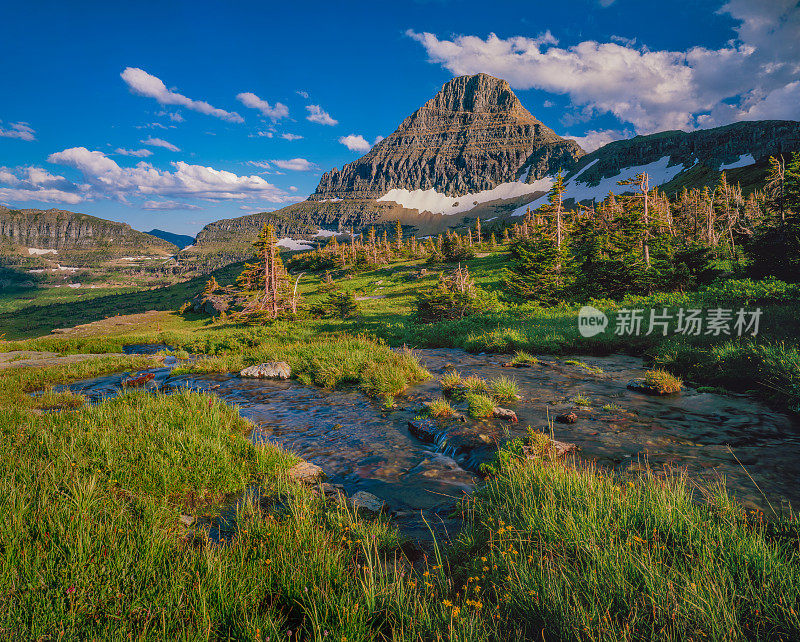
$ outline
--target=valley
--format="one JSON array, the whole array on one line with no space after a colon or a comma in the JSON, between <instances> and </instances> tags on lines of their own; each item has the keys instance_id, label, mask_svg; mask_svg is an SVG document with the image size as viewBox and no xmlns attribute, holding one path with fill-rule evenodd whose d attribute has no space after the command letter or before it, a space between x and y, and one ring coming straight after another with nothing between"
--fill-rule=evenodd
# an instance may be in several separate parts
<instances>
[{"instance_id":1,"label":"valley","mask_svg":"<svg viewBox=\"0 0 800 642\"><path fill-rule=\"evenodd\" d=\"M303 201L267 182L295 167L317 170L301 158L250 162L264 171L250 176L175 161L173 175L136 160L138 189L176 200L148 201L147 210L200 209L182 200L201 181L206 197L232 214L204 226L194 237L155 227L148 232L75 211L0 207L0 534L0 634L8 639L467 640L797 639L800 635L800 493L800 121L760 120L634 136L587 150L531 115L505 80L477 72L453 77L385 138L350 142L362 157L319 174L318 187ZM127 69L139 92L239 125L243 117L179 95L140 69ZM88 193L125 176L121 166L101 153L73 148L69 155L105 172L79 188ZM239 102L261 112L265 128L247 138L273 138L285 107L243 92ZM272 194L285 208L254 212L233 186ZM338 122L316 105L308 105L306 121L331 128ZM13 174L2 168L6 180L46 180L31 168ZM179 154L178 146L149 136L141 144ZM149 158L153 151L118 148L113 154ZM283 132L286 145L304 137Z\"/></svg>"}]
</instances>

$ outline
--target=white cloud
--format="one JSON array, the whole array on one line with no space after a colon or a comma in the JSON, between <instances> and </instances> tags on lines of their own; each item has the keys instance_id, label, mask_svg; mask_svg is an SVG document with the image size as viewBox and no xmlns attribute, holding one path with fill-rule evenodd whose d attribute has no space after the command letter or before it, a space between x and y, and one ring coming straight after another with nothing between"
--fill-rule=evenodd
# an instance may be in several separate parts
<instances>
[{"instance_id":1,"label":"white cloud","mask_svg":"<svg viewBox=\"0 0 800 642\"><path fill-rule=\"evenodd\" d=\"M259 110L265 116L276 122L289 115L288 107L280 102L276 102L274 106L270 105L267 101L263 100L253 93L245 92L237 95L237 99L245 105L245 106Z\"/></svg>"},{"instance_id":2,"label":"white cloud","mask_svg":"<svg viewBox=\"0 0 800 642\"><path fill-rule=\"evenodd\" d=\"M184 122L185 120L179 112L175 112L161 111L157 115L162 117L166 116L173 122Z\"/></svg>"},{"instance_id":3,"label":"white cloud","mask_svg":"<svg viewBox=\"0 0 800 642\"><path fill-rule=\"evenodd\" d=\"M574 140L587 152L591 152L609 143L614 141L631 137L633 134L629 131L624 131L607 129L605 130L592 130L588 131L582 136L574 136L567 134L561 135L565 138Z\"/></svg>"},{"instance_id":4,"label":"white cloud","mask_svg":"<svg viewBox=\"0 0 800 642\"><path fill-rule=\"evenodd\" d=\"M374 145L383 140L383 136L378 136L371 145L362 135L353 134L341 137L337 140L351 151L362 152L368 152Z\"/></svg>"},{"instance_id":5,"label":"white cloud","mask_svg":"<svg viewBox=\"0 0 800 642\"><path fill-rule=\"evenodd\" d=\"M146 210L161 210L165 211L172 210L197 210L201 209L199 206L172 200L161 201L151 200L147 200L142 203L142 208Z\"/></svg>"},{"instance_id":6,"label":"white cloud","mask_svg":"<svg viewBox=\"0 0 800 642\"><path fill-rule=\"evenodd\" d=\"M317 168L314 164L303 158L293 158L295 159L281 160L272 159L271 162L276 166L282 169L296 171L307 171Z\"/></svg>"},{"instance_id":7,"label":"white cloud","mask_svg":"<svg viewBox=\"0 0 800 642\"><path fill-rule=\"evenodd\" d=\"M168 90L163 81L139 68L127 67L120 75L134 93L156 99L161 105L178 105L208 115L232 122L240 123L244 122L241 116L235 112L229 112L215 107L204 101L196 101L176 92Z\"/></svg>"},{"instance_id":8,"label":"white cloud","mask_svg":"<svg viewBox=\"0 0 800 642\"><path fill-rule=\"evenodd\" d=\"M79 170L90 187L92 198L114 198L125 201L130 196L160 196L225 200L256 197L271 202L294 202L297 198L256 175L243 176L227 171L199 165L191 165L181 161L173 162L174 171L166 171L157 169L145 161L140 161L135 167L122 167L99 151L91 151L83 147L75 147L48 156L48 162L69 166Z\"/></svg>"},{"instance_id":9,"label":"white cloud","mask_svg":"<svg viewBox=\"0 0 800 642\"><path fill-rule=\"evenodd\" d=\"M737 22L736 37L719 49L693 47L685 51L649 50L617 37L617 42L584 41L571 46L559 47L552 36L500 38L492 33L484 39L466 34L442 41L435 34L407 31L408 35L422 44L431 62L438 63L456 75L484 72L505 79L516 89L538 89L569 96L580 120L601 113L611 113L624 123L630 123L638 134L668 129L689 129L756 117L764 113L776 118L800 119L800 105L790 99L794 90L790 86L800 73L800 11L795 0L770 0L754 3L749 0L730 0L718 12L728 14Z\"/></svg>"},{"instance_id":10,"label":"white cloud","mask_svg":"<svg viewBox=\"0 0 800 642\"><path fill-rule=\"evenodd\" d=\"M141 140L141 143L147 145L161 147L173 152L177 152L182 151L178 147L171 143L159 138L149 137L146 139Z\"/></svg>"},{"instance_id":11,"label":"white cloud","mask_svg":"<svg viewBox=\"0 0 800 642\"><path fill-rule=\"evenodd\" d=\"M250 134L250 137L260 137L273 138L274 136L274 132L267 130L259 130L261 131L256 131L255 134Z\"/></svg>"},{"instance_id":12,"label":"white cloud","mask_svg":"<svg viewBox=\"0 0 800 642\"><path fill-rule=\"evenodd\" d=\"M295 92L297 94L303 98L306 99L310 98L309 97L309 93L305 91L301 90L299 90Z\"/></svg>"},{"instance_id":13,"label":"white cloud","mask_svg":"<svg viewBox=\"0 0 800 642\"><path fill-rule=\"evenodd\" d=\"M12 168L0 167L0 199L11 202L31 201L50 202L57 202L75 204L82 202L89 187L88 185L77 185L62 176L52 174L46 170L35 166Z\"/></svg>"},{"instance_id":14,"label":"white cloud","mask_svg":"<svg viewBox=\"0 0 800 642\"><path fill-rule=\"evenodd\" d=\"M319 124L333 126L338 124L338 121L334 119L318 105L308 105L306 108L309 113L307 120Z\"/></svg>"},{"instance_id":15,"label":"white cloud","mask_svg":"<svg viewBox=\"0 0 800 642\"><path fill-rule=\"evenodd\" d=\"M361 135L350 134L339 138L338 142L342 144L352 151L363 152L368 152L371 148L370 143Z\"/></svg>"},{"instance_id":16,"label":"white cloud","mask_svg":"<svg viewBox=\"0 0 800 642\"><path fill-rule=\"evenodd\" d=\"M7 128L2 127L2 121L0 121L0 137L14 138L26 141L31 141L35 140L35 130L30 127L27 123L23 122L9 123Z\"/></svg>"},{"instance_id":17,"label":"white cloud","mask_svg":"<svg viewBox=\"0 0 800 642\"><path fill-rule=\"evenodd\" d=\"M282 134L281 135L281 139L282 138L289 141L299 140L303 138L303 136L290 133L284 133Z\"/></svg>"},{"instance_id":18,"label":"white cloud","mask_svg":"<svg viewBox=\"0 0 800 642\"><path fill-rule=\"evenodd\" d=\"M147 157L151 156L153 152L147 149L140 149L136 150L121 148L116 148L113 153L126 156L141 157Z\"/></svg>"}]
</instances>

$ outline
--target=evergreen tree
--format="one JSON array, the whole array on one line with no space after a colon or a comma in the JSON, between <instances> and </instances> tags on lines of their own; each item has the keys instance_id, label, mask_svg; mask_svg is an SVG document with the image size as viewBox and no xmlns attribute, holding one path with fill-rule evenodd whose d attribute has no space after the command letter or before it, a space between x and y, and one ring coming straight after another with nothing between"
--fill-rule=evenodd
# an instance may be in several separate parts
<instances>
[{"instance_id":1,"label":"evergreen tree","mask_svg":"<svg viewBox=\"0 0 800 642\"><path fill-rule=\"evenodd\" d=\"M544 234L539 233L527 238L522 238L513 242L510 247L511 257L510 266L504 270L503 282L509 292L518 298L537 302L548 305L556 303L564 297L565 291L561 268L564 257L562 250L558 247L555 240Z\"/></svg>"}]
</instances>

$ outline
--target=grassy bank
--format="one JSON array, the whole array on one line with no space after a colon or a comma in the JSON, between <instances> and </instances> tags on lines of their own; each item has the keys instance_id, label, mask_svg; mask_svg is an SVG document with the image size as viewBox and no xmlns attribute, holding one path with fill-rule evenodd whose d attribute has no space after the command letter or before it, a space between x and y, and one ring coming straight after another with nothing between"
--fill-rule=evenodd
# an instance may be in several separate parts
<instances>
[{"instance_id":1,"label":"grassy bank","mask_svg":"<svg viewBox=\"0 0 800 642\"><path fill-rule=\"evenodd\" d=\"M577 321L578 306L543 307L525 304L458 320L419 325L410 321L416 292L437 282L439 272L449 266L426 266L420 261L406 260L359 273L334 272L335 286L355 293L359 298L359 315L350 319L311 319L259 328L244 328L223 324L213 325L206 317L181 317L170 312L203 287L199 280L160 290L99 299L100 307L87 304L78 315L79 320L100 319L104 310L129 311L152 308L165 310L136 326L117 326L112 316L81 332L6 342L0 349L37 349L61 352L119 352L126 343L160 342L216 358L205 363L207 370L215 367L233 369L255 362L257 356L280 355L292 363L290 352L296 351L295 370L310 381L327 385L332 382L362 383L351 365L340 367L324 355L330 352L331 336L362 336L386 342L389 346L455 347L477 352L512 352L519 350L547 354L596 354L627 353L644 357L648 364L668 369L688 381L740 391L751 391L782 408L800 411L800 353L796 347L800 331L800 304L796 301L771 302L769 287L755 288L762 294L753 298L748 290L723 284L699 293L673 293L631 298L622 302L600 301L593 304L609 314L610 326L603 334L587 339L578 334ZM620 307L662 310L665 305L673 315L679 308L763 308L758 337L659 335L624 336L613 332ZM500 250L466 262L477 286L497 292L506 255ZM299 285L309 306L324 300L329 288L318 275L305 275ZM31 334L44 331L45 326L37 325L41 310L17 310L15 320L8 319L12 337L20 324L33 323ZM391 396L403 387L384 381L366 384L363 389ZM233 266L215 273L221 284L231 283L237 270ZM319 350L324 365L318 373L312 373L310 351ZM71 307L53 308L61 326L69 323ZM314 344L316 348L302 349L300 343Z\"/></svg>"},{"instance_id":2,"label":"grassy bank","mask_svg":"<svg viewBox=\"0 0 800 642\"><path fill-rule=\"evenodd\" d=\"M463 506L466 525L455 546L413 569L405 558L402 537L384 520L358 517L341 502L327 503L311 490L290 483L283 473L295 459L272 446L254 447L245 436L250 426L234 409L208 395L185 392L167 397L136 392L90 407L39 416L11 404L0 409L0 632L5 639L150 639L461 640L585 639L589 640L792 639L800 635L800 543L797 520L767 522L745 513L719 490L711 492L702 506L694 501L686 479L646 476L617 479L585 467L543 460L525 463L510 450L500 459L484 487ZM179 514L213 514L254 482L263 488L260 500L243 503L230 541L222 546L207 542L200 529L190 537L178 521Z\"/></svg>"}]
</instances>

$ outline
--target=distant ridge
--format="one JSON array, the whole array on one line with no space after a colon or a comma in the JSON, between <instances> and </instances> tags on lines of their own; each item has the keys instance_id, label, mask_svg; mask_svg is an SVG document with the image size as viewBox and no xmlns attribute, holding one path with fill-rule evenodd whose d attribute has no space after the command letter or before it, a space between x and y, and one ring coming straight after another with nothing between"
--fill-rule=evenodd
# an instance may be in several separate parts
<instances>
[{"instance_id":1,"label":"distant ridge","mask_svg":"<svg viewBox=\"0 0 800 642\"><path fill-rule=\"evenodd\" d=\"M153 229L146 233L150 235L157 237L176 245L180 250L194 244L196 238L191 236L178 234L158 229Z\"/></svg>"}]
</instances>

